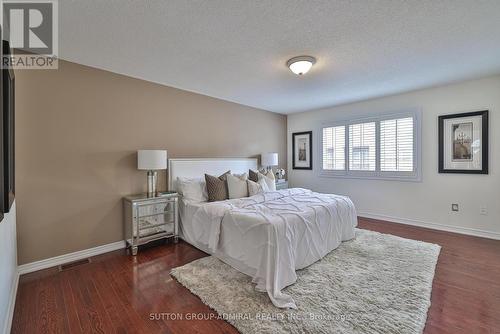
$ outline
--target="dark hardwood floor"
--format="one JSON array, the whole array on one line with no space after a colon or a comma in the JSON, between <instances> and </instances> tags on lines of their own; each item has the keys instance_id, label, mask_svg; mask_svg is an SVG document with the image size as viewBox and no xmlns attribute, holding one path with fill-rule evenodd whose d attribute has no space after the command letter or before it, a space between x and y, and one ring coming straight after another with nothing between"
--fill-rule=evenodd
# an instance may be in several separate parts
<instances>
[{"instance_id":1,"label":"dark hardwood floor","mask_svg":"<svg viewBox=\"0 0 500 334\"><path fill-rule=\"evenodd\" d=\"M13 333L238 333L235 329L223 320L170 320L166 314L190 314L195 313L216 314L195 296L170 277L169 272L171 268L182 265L207 255L183 242L141 250L135 258L120 250L92 258L92 262L60 272L55 268L24 275L20 279L12 329ZM424 333L448 333L453 334L468 333L500 333L500 241L485 239L361 218L358 227L410 238L440 244L442 248L433 284L432 301ZM152 313L156 313L157 319L150 319Z\"/></svg>"}]
</instances>

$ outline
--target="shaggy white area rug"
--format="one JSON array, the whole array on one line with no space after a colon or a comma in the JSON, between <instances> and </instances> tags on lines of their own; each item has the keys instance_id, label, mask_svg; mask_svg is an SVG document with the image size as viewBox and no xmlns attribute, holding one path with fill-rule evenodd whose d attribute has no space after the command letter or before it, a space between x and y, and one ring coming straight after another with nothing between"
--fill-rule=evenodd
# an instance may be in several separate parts
<instances>
[{"instance_id":1,"label":"shaggy white area rug","mask_svg":"<svg viewBox=\"0 0 500 334\"><path fill-rule=\"evenodd\" d=\"M206 304L218 312L219 316L232 324L242 333L422 333L426 321L435 269L441 246L365 230L357 229L355 239L343 243L335 250L316 263L304 269L297 271L298 279L296 283L286 288L285 292L293 297L299 310L287 310L276 308L270 301L267 294L255 291L250 278L212 256L199 259L181 267L173 269L171 273L179 282L200 298Z\"/></svg>"}]
</instances>

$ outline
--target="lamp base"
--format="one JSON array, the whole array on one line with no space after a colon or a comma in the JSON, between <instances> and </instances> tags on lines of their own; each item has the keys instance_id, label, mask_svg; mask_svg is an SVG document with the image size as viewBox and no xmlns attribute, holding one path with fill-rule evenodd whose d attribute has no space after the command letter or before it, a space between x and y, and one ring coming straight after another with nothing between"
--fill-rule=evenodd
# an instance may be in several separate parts
<instances>
[{"instance_id":1,"label":"lamp base","mask_svg":"<svg viewBox=\"0 0 500 334\"><path fill-rule=\"evenodd\" d=\"M157 195L157 181L158 175L157 171L151 170L147 172L147 196L150 197L156 197Z\"/></svg>"}]
</instances>

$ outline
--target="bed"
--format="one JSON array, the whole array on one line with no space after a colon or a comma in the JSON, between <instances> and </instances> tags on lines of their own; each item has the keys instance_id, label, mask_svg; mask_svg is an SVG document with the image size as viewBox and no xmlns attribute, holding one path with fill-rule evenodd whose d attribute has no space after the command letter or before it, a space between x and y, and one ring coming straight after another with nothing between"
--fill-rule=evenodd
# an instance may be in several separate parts
<instances>
[{"instance_id":1,"label":"bed","mask_svg":"<svg viewBox=\"0 0 500 334\"><path fill-rule=\"evenodd\" d=\"M258 194L254 196L217 202L197 202L180 199L180 237L197 248L220 259L237 270L251 277L258 291L266 292L274 305L281 308L297 308L293 298L280 290L296 282L297 277L295 271L306 267L317 261L339 246L341 242L354 238L357 216L353 203L348 197L330 194L323 194L300 188L293 188ZM230 169L232 173L244 173L257 168L257 159L169 159L169 189L175 190L177 177L186 177L191 178L202 177L204 173L219 175Z\"/></svg>"}]
</instances>

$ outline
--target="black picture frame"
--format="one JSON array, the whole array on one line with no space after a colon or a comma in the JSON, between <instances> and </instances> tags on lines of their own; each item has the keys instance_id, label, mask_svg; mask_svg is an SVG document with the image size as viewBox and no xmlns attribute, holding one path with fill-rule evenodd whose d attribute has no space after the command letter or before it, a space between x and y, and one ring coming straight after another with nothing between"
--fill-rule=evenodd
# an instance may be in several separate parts
<instances>
[{"instance_id":1,"label":"black picture frame","mask_svg":"<svg viewBox=\"0 0 500 334\"><path fill-rule=\"evenodd\" d=\"M2 68L3 76L2 80L3 84L2 90L3 96L3 113L2 117L3 123L2 127L3 133L2 138L3 136L3 152L2 156L3 160L3 213L9 213L15 198L15 77L13 69L9 68ZM11 49L8 41L2 40L2 57L8 57L11 53Z\"/></svg>"},{"instance_id":2,"label":"black picture frame","mask_svg":"<svg viewBox=\"0 0 500 334\"><path fill-rule=\"evenodd\" d=\"M438 153L439 155L438 160L438 169L439 173L473 174L489 174L489 133L488 110L483 110L481 111L469 112L453 114L443 115L438 117L438 138L439 144ZM481 158L482 156L481 165L482 169L446 169L444 166L444 147L445 143L444 136L444 121L448 119L468 117L473 117L476 116L481 116L482 120L481 125Z\"/></svg>"},{"instance_id":3,"label":"black picture frame","mask_svg":"<svg viewBox=\"0 0 500 334\"><path fill-rule=\"evenodd\" d=\"M3 79L4 75L3 64L2 66L0 72L0 133L0 193L0 223L4 220L4 178L2 177L4 174L4 162L3 164L4 157L3 150L4 152L3 142L4 140L3 131L4 133L3 120L4 119L3 114L5 113L4 106L4 84ZM0 45L0 55L3 56L3 42ZM0 25L0 37L2 34L2 28ZM3 59L0 57L0 61Z\"/></svg>"},{"instance_id":4,"label":"black picture frame","mask_svg":"<svg viewBox=\"0 0 500 334\"><path fill-rule=\"evenodd\" d=\"M292 169L303 170L312 170L313 166L313 146L312 131L304 131L306 132L302 132L292 133ZM297 166L296 161L297 158L295 154L296 143L295 137L300 136L304 136L302 135L307 135L309 140L309 151L310 157L309 162L309 166L303 167L305 166Z\"/></svg>"}]
</instances>

